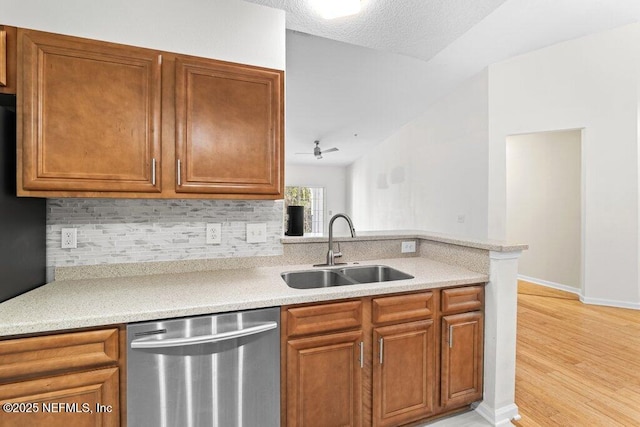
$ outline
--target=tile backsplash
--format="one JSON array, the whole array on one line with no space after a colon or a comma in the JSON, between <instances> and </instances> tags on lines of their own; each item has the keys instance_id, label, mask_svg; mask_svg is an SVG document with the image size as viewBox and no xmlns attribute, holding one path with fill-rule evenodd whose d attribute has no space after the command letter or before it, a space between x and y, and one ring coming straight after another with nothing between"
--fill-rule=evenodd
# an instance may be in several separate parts
<instances>
[{"instance_id":1,"label":"tile backsplash","mask_svg":"<svg viewBox=\"0 0 640 427\"><path fill-rule=\"evenodd\" d=\"M172 200L138 199L48 199L47 204L47 265L51 267L180 260L281 255L283 251L280 241L283 230L283 201ZM266 243L246 243L246 223L266 223ZM205 228L207 223L222 223L222 243L217 245L205 244ZM61 228L77 228L77 249L61 249Z\"/></svg>"}]
</instances>

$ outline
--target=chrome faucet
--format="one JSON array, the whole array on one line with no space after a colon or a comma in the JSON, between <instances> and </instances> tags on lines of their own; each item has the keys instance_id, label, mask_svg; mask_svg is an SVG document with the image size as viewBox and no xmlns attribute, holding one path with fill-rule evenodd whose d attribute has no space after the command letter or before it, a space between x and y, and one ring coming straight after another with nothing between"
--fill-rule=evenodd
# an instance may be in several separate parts
<instances>
[{"instance_id":1,"label":"chrome faucet","mask_svg":"<svg viewBox=\"0 0 640 427\"><path fill-rule=\"evenodd\" d=\"M344 218L347 222L349 226L352 238L356 238L356 233L352 221L348 215L340 213L338 213L331 218L329 222L329 227L328 250L325 264L318 264L313 266L331 266L338 265L346 263L335 263L335 258L343 255L338 248L338 252L334 252L333 247L333 224L337 218Z\"/></svg>"}]
</instances>

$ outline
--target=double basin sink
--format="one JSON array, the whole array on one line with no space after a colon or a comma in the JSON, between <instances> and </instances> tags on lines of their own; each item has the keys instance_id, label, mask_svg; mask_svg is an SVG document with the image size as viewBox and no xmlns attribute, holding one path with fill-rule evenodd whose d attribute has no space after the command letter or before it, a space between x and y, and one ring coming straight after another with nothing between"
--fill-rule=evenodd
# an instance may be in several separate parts
<instances>
[{"instance_id":1,"label":"double basin sink","mask_svg":"<svg viewBox=\"0 0 640 427\"><path fill-rule=\"evenodd\" d=\"M285 272L280 275L289 287L300 289L306 289L348 285L412 279L414 276L384 265L369 265L365 266L353 266L338 268L330 268L299 271Z\"/></svg>"}]
</instances>

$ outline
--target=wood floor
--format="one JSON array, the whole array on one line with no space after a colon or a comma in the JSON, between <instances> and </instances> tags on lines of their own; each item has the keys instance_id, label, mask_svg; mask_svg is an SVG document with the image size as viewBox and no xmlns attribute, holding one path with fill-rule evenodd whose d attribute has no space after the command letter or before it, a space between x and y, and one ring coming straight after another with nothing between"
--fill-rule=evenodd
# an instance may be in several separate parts
<instances>
[{"instance_id":1,"label":"wood floor","mask_svg":"<svg viewBox=\"0 0 640 427\"><path fill-rule=\"evenodd\" d=\"M640 311L587 305L577 301L573 295L555 291L535 292L536 285L522 287L518 297L518 321L516 391L516 400L522 419L514 424L521 427L554 426L588 427L595 426L640 426Z\"/></svg>"}]
</instances>

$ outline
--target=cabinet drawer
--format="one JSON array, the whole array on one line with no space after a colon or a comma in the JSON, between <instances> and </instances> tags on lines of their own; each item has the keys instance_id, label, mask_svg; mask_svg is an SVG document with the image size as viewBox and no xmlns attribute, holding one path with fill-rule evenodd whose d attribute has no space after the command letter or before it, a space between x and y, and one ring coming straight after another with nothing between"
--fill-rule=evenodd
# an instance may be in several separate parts
<instances>
[{"instance_id":1,"label":"cabinet drawer","mask_svg":"<svg viewBox=\"0 0 640 427\"><path fill-rule=\"evenodd\" d=\"M372 302L372 319L373 323L377 324L393 322L402 322L427 319L433 315L433 293L429 291L413 294L374 298Z\"/></svg>"},{"instance_id":2,"label":"cabinet drawer","mask_svg":"<svg viewBox=\"0 0 640 427\"><path fill-rule=\"evenodd\" d=\"M91 426L114 427L120 426L120 407L118 391L119 387L119 368L112 367L103 369L0 385L0 404L8 403L25 405L32 412L10 411L0 411L0 424L4 427L39 426L56 427Z\"/></svg>"},{"instance_id":3,"label":"cabinet drawer","mask_svg":"<svg viewBox=\"0 0 640 427\"><path fill-rule=\"evenodd\" d=\"M0 383L4 383L38 376L42 376L83 369L111 365L117 365L119 354L118 330L113 328L102 330L70 333L8 340L0 342Z\"/></svg>"},{"instance_id":4,"label":"cabinet drawer","mask_svg":"<svg viewBox=\"0 0 640 427\"><path fill-rule=\"evenodd\" d=\"M481 309L483 302L483 286L477 285L479 286L472 286L443 290L441 295L441 307L443 314L476 310Z\"/></svg>"},{"instance_id":5,"label":"cabinet drawer","mask_svg":"<svg viewBox=\"0 0 640 427\"><path fill-rule=\"evenodd\" d=\"M343 330L355 328L360 328L362 324L362 301L348 301L344 302L292 308L287 309L287 336L294 336Z\"/></svg>"}]
</instances>

